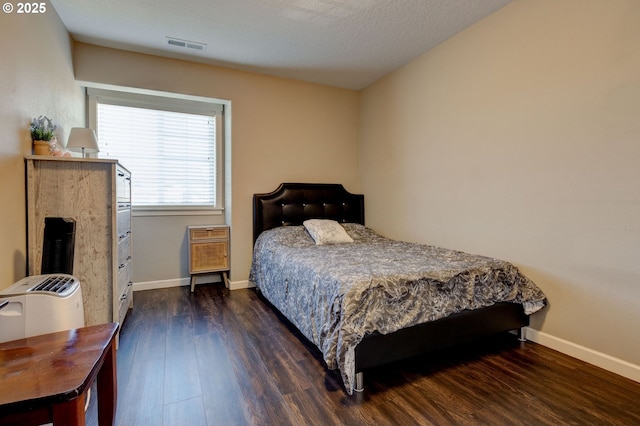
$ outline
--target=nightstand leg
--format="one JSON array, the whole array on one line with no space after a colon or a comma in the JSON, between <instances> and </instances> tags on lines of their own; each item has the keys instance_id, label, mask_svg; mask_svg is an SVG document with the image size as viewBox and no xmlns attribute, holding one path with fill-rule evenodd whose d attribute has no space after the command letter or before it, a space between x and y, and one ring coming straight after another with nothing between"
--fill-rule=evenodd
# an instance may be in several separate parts
<instances>
[{"instance_id":1,"label":"nightstand leg","mask_svg":"<svg viewBox=\"0 0 640 426\"><path fill-rule=\"evenodd\" d=\"M223 281L227 289L229 288L229 284L227 272L225 271L222 272L223 276Z\"/></svg>"},{"instance_id":2,"label":"nightstand leg","mask_svg":"<svg viewBox=\"0 0 640 426\"><path fill-rule=\"evenodd\" d=\"M194 290L196 277L195 275L191 275L191 291L193 294Z\"/></svg>"}]
</instances>

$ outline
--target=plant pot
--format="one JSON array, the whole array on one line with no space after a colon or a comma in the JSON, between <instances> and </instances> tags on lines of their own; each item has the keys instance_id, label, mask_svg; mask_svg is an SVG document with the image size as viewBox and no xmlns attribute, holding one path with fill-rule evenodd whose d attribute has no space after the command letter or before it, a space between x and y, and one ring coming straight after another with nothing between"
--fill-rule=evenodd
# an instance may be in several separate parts
<instances>
[{"instance_id":1,"label":"plant pot","mask_svg":"<svg viewBox=\"0 0 640 426\"><path fill-rule=\"evenodd\" d=\"M33 141L33 154L36 155L44 155L48 156L52 155L51 146L50 142L48 141Z\"/></svg>"}]
</instances>

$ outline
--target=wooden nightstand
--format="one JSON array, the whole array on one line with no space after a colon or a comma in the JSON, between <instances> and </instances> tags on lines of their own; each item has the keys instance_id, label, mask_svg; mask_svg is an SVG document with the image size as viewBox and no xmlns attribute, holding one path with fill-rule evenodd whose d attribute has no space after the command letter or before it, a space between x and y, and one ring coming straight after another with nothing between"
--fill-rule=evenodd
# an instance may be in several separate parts
<instances>
[{"instance_id":1,"label":"wooden nightstand","mask_svg":"<svg viewBox=\"0 0 640 426\"><path fill-rule=\"evenodd\" d=\"M189 266L191 278L191 292L194 291L195 283L197 274L221 272L224 284L229 288L227 271L229 271L229 244L230 228L226 225L200 225L198 226L188 226L189 248Z\"/></svg>"}]
</instances>

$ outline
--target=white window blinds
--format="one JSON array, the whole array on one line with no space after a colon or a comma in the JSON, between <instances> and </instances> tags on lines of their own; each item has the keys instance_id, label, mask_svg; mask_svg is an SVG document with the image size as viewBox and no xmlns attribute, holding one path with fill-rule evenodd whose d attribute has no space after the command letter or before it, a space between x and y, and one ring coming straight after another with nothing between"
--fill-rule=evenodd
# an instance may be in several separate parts
<instances>
[{"instance_id":1,"label":"white window blinds","mask_svg":"<svg viewBox=\"0 0 640 426\"><path fill-rule=\"evenodd\" d=\"M102 102L98 101L96 107L96 127L101 157L118 158L132 173L132 202L135 207L216 207L219 169L217 127L216 113L212 111L203 114L171 110L171 107L154 108L126 105L127 102Z\"/></svg>"}]
</instances>

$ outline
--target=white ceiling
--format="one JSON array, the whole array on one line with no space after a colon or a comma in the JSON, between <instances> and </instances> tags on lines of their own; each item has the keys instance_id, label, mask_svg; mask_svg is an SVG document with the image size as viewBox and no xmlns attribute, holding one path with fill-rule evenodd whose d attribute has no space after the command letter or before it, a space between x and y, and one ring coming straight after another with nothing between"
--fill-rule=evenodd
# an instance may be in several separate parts
<instances>
[{"instance_id":1,"label":"white ceiling","mask_svg":"<svg viewBox=\"0 0 640 426\"><path fill-rule=\"evenodd\" d=\"M185 0L50 0L62 21L76 41L189 60L254 72L358 90L405 64L510 2L512 0ZM204 52L170 46L167 37L206 44Z\"/></svg>"}]
</instances>

